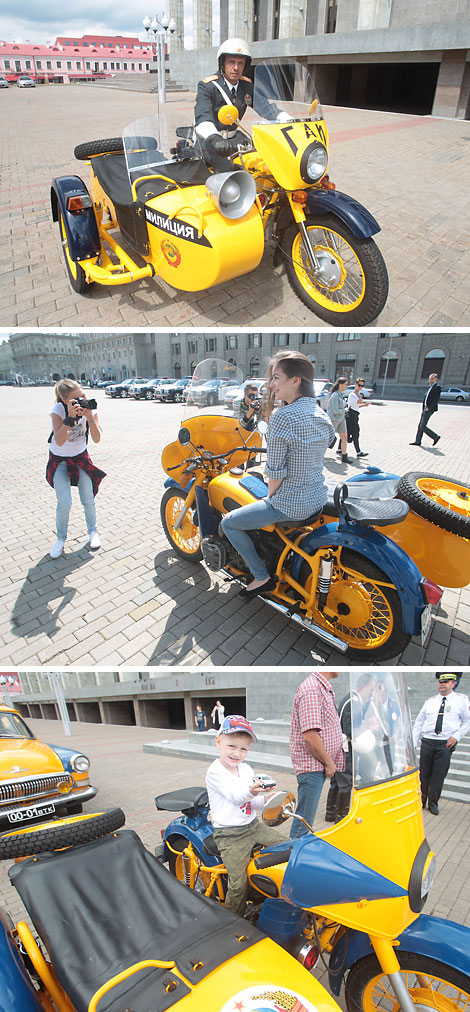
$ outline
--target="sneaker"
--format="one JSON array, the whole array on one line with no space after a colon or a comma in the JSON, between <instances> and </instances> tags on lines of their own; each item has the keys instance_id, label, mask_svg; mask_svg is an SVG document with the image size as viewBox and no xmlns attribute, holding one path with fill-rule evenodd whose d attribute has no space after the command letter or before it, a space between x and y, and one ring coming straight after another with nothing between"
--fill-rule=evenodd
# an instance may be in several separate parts
<instances>
[{"instance_id":1,"label":"sneaker","mask_svg":"<svg viewBox=\"0 0 470 1012\"><path fill-rule=\"evenodd\" d=\"M52 547L49 553L50 558L55 559L59 558L62 555L65 543L65 539L58 538Z\"/></svg>"},{"instance_id":2,"label":"sneaker","mask_svg":"<svg viewBox=\"0 0 470 1012\"><path fill-rule=\"evenodd\" d=\"M349 458L347 454L342 454L341 457L341 462L344 463L351 463L351 459Z\"/></svg>"},{"instance_id":3,"label":"sneaker","mask_svg":"<svg viewBox=\"0 0 470 1012\"><path fill-rule=\"evenodd\" d=\"M340 446L336 451L337 454L340 455L342 454L342 451Z\"/></svg>"},{"instance_id":4,"label":"sneaker","mask_svg":"<svg viewBox=\"0 0 470 1012\"><path fill-rule=\"evenodd\" d=\"M100 548L101 544L100 538L98 532L94 530L89 536L89 548L92 550L96 550Z\"/></svg>"},{"instance_id":5,"label":"sneaker","mask_svg":"<svg viewBox=\"0 0 470 1012\"><path fill-rule=\"evenodd\" d=\"M357 458L362 458L368 456L368 453L363 451L361 451L357 454Z\"/></svg>"}]
</instances>

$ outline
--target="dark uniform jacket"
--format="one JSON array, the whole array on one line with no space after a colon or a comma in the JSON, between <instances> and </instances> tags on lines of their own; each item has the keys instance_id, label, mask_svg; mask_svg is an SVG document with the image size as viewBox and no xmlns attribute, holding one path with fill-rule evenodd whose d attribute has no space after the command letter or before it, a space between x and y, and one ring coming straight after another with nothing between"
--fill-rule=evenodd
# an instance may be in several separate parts
<instances>
[{"instance_id":1,"label":"dark uniform jacket","mask_svg":"<svg viewBox=\"0 0 470 1012\"><path fill-rule=\"evenodd\" d=\"M427 391L423 399L423 408L432 413L438 410L438 405L441 392L441 386L436 382Z\"/></svg>"},{"instance_id":2,"label":"dark uniform jacket","mask_svg":"<svg viewBox=\"0 0 470 1012\"><path fill-rule=\"evenodd\" d=\"M218 112L225 104L234 104L238 110L240 119L242 118L248 106L252 106L253 100L253 83L248 77L242 76L238 83L235 101L231 95L231 88L222 74L216 74L201 80L198 85L195 109L195 120L196 126L203 122L211 121L218 131L231 128L224 127L218 120ZM225 98L221 93L215 82L223 89Z\"/></svg>"}]
</instances>

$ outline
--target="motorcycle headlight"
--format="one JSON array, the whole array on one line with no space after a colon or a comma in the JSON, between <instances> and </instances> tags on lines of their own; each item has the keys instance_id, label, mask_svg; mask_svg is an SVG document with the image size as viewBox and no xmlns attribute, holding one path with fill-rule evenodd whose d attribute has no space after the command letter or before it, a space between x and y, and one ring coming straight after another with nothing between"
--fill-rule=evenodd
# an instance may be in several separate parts
<instances>
[{"instance_id":1,"label":"motorcycle headlight","mask_svg":"<svg viewBox=\"0 0 470 1012\"><path fill-rule=\"evenodd\" d=\"M423 900L426 897L433 883L435 874L436 864L436 857L433 855L424 870L421 883L421 896Z\"/></svg>"},{"instance_id":2,"label":"motorcycle headlight","mask_svg":"<svg viewBox=\"0 0 470 1012\"><path fill-rule=\"evenodd\" d=\"M315 142L306 148L302 156L300 168L300 173L304 182L314 182L321 178L326 171L328 163L328 154L325 146L319 142Z\"/></svg>"},{"instance_id":3,"label":"motorcycle headlight","mask_svg":"<svg viewBox=\"0 0 470 1012\"><path fill-rule=\"evenodd\" d=\"M408 888L410 906L412 911L416 913L420 913L425 903L429 889L430 889L433 881L435 871L436 859L426 840L423 840L413 863Z\"/></svg>"},{"instance_id":4,"label":"motorcycle headlight","mask_svg":"<svg viewBox=\"0 0 470 1012\"><path fill-rule=\"evenodd\" d=\"M88 771L90 766L90 761L85 755L81 754L77 754L72 757L71 763L72 769L76 772L84 773Z\"/></svg>"}]
</instances>

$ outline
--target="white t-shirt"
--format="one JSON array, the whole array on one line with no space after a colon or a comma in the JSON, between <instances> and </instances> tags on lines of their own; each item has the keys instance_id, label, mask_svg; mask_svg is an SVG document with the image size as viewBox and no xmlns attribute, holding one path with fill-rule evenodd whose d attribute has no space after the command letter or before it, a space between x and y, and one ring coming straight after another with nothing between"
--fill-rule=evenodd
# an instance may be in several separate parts
<instances>
[{"instance_id":1,"label":"white t-shirt","mask_svg":"<svg viewBox=\"0 0 470 1012\"><path fill-rule=\"evenodd\" d=\"M238 776L225 768L218 758L209 767L206 776L206 783L212 820L215 828L221 828L248 825L256 819L255 810L264 808L266 798L262 795L253 796L249 789L256 777L251 767L245 762L240 763L238 767Z\"/></svg>"},{"instance_id":2,"label":"white t-shirt","mask_svg":"<svg viewBox=\"0 0 470 1012\"><path fill-rule=\"evenodd\" d=\"M50 449L52 453L58 456L68 457L77 455L85 451L87 447L86 438L86 417L81 417L76 424L68 429L68 437L64 444L59 446L56 441L54 434L50 444ZM64 407L61 403L56 403L50 413L51 419L55 414L63 421L66 414Z\"/></svg>"},{"instance_id":3,"label":"white t-shirt","mask_svg":"<svg viewBox=\"0 0 470 1012\"><path fill-rule=\"evenodd\" d=\"M348 397L348 408L358 412L359 410L359 405L360 399L358 394L353 390Z\"/></svg>"}]
</instances>

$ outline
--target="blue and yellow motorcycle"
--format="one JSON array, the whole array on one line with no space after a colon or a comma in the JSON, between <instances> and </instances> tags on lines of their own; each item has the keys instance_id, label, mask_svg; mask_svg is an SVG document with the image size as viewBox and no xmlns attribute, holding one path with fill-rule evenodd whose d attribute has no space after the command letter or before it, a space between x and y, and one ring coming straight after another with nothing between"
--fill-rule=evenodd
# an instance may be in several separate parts
<instances>
[{"instance_id":1,"label":"blue and yellow motorcycle","mask_svg":"<svg viewBox=\"0 0 470 1012\"><path fill-rule=\"evenodd\" d=\"M374 694L366 711L352 705L351 780L350 812L337 823L317 832L303 822L304 835L255 852L248 867L249 896L246 918L293 955L310 971L322 963L327 966L331 991L338 997L344 981L347 1012L398 1012L465 1012L470 1003L470 930L459 924L422 913L433 878L435 858L425 838L419 779L412 739L405 674L389 672L380 675L380 693ZM223 905L226 887L226 870L214 842L206 792L201 787L156 797L157 809L181 812L166 828L158 854L182 883ZM273 826L290 817L296 819L292 796L281 792L266 804L263 817ZM358 698L356 686L359 675L351 671L349 696Z\"/></svg>"}]
</instances>

